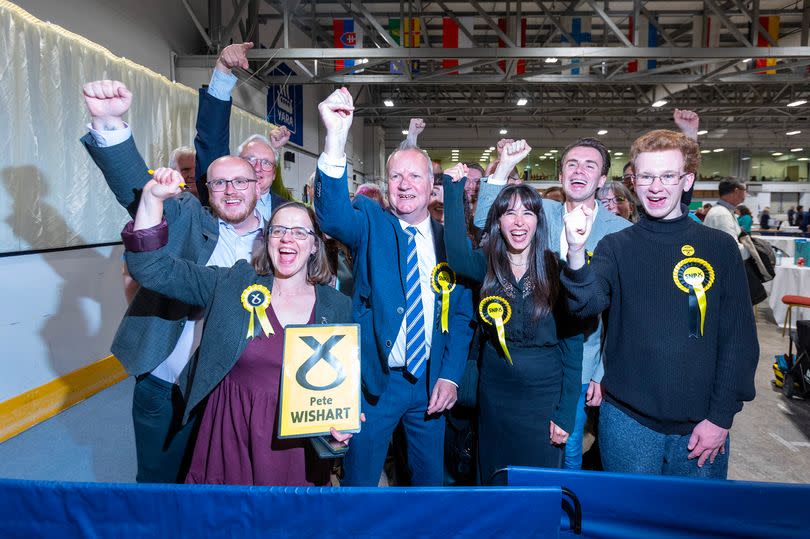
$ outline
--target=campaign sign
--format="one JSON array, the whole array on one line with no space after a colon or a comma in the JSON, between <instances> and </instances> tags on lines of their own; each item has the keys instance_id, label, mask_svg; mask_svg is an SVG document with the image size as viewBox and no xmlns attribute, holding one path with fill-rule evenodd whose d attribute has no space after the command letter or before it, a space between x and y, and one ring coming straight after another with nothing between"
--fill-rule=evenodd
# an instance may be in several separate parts
<instances>
[{"instance_id":1,"label":"campaign sign","mask_svg":"<svg viewBox=\"0 0 810 539\"><path fill-rule=\"evenodd\" d=\"M267 121L278 126L285 126L291 131L290 142L300 146L303 146L303 85L273 84L268 87L267 110ZM270 72L270 76L284 77L297 75L287 65L282 63Z\"/></svg>"},{"instance_id":2,"label":"campaign sign","mask_svg":"<svg viewBox=\"0 0 810 539\"><path fill-rule=\"evenodd\" d=\"M279 409L279 438L304 437L329 434L330 426L341 432L360 432L360 390L361 386L359 324L343 324L339 325L288 325L284 332L284 347L281 380L281 393Z\"/></svg>"}]
</instances>

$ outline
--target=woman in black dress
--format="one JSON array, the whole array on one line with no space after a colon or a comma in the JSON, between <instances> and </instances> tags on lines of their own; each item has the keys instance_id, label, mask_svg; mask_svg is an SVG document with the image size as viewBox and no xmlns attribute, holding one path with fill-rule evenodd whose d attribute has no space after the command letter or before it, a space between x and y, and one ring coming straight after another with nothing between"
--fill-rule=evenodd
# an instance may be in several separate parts
<instances>
[{"instance_id":1,"label":"woman in black dress","mask_svg":"<svg viewBox=\"0 0 810 539\"><path fill-rule=\"evenodd\" d=\"M563 338L558 305L560 264L556 255L547 249L547 231L541 196L527 185L510 185L503 189L490 208L484 233L488 236L482 249L473 250L466 234L462 199L465 181L450 181L465 176L464 165L459 165L445 172L445 241L449 265L462 277L481 283L479 310L485 337L479 364L478 406L479 438L479 481L483 484L501 483L506 477L496 471L509 465L560 468L563 446L574 425L575 408L581 387L582 337Z\"/></svg>"}]
</instances>

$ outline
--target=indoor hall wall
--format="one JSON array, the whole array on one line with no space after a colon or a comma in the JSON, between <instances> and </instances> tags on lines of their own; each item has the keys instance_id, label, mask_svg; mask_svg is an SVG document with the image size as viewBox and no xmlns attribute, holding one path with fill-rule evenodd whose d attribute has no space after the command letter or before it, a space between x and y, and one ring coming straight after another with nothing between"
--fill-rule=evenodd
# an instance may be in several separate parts
<instances>
[{"instance_id":1,"label":"indoor hall wall","mask_svg":"<svg viewBox=\"0 0 810 539\"><path fill-rule=\"evenodd\" d=\"M204 43L181 1L151 0L126 1L122 0L15 0L12 2L39 19L53 23L103 46L118 56L123 56L168 77L170 73L171 52L190 54L196 52ZM200 13L201 0L190 0L195 12Z\"/></svg>"}]
</instances>

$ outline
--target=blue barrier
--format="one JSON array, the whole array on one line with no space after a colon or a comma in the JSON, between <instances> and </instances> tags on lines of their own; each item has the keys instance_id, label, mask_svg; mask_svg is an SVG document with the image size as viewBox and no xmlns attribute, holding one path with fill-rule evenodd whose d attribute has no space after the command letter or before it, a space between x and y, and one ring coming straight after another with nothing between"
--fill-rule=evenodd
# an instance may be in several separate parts
<instances>
[{"instance_id":1,"label":"blue barrier","mask_svg":"<svg viewBox=\"0 0 810 539\"><path fill-rule=\"evenodd\" d=\"M810 486L785 484L691 479L687 478L510 467L507 473L508 485L517 487L542 486L566 487L576 493L582 508L582 536L593 538L643 538L724 537L746 538L779 537L810 537L806 520L810 503Z\"/></svg>"},{"instance_id":2,"label":"blue barrier","mask_svg":"<svg viewBox=\"0 0 810 539\"><path fill-rule=\"evenodd\" d=\"M372 537L532 537L555 538L559 536L561 517L561 491L560 487L446 488L313 488L110 484L0 480L0 538L88 538L127 537L152 539L164 537L178 538L213 537L238 538L263 537L338 537L345 539Z\"/></svg>"}]
</instances>

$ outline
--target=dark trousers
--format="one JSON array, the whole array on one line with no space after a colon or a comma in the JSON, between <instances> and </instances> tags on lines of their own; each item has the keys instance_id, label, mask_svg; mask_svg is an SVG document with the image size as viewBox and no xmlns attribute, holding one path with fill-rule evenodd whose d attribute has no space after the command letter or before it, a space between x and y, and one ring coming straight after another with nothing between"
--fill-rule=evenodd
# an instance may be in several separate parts
<instances>
[{"instance_id":1,"label":"dark trousers","mask_svg":"<svg viewBox=\"0 0 810 539\"><path fill-rule=\"evenodd\" d=\"M137 456L137 472L136 481L140 483L182 483L185 479L199 424L199 414L193 414L185 425L181 425L183 412L183 400L178 389L175 385L148 374L137 378L134 391L132 412Z\"/></svg>"}]
</instances>

